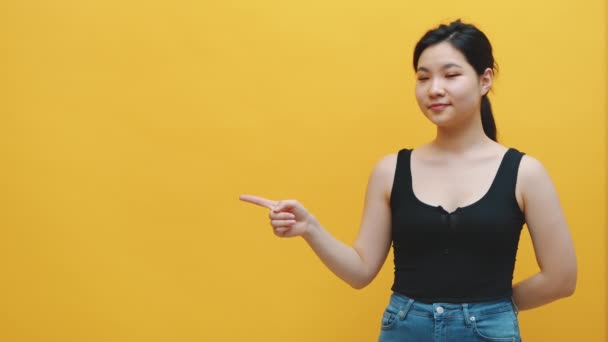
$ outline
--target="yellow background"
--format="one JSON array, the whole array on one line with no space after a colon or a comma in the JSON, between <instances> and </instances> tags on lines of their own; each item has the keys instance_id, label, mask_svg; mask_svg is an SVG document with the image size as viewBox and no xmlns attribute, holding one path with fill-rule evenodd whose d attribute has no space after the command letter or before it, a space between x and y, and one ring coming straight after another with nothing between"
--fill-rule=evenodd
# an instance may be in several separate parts
<instances>
[{"instance_id":1,"label":"yellow background","mask_svg":"<svg viewBox=\"0 0 608 342\"><path fill-rule=\"evenodd\" d=\"M500 69L492 99L501 141L542 160L554 179L575 240L580 272L577 292L570 298L520 314L522 334L527 341L606 341L606 262L608 238L606 231L606 4L605 0L573 1L372 1L280 0L232 1L4 0L0 5L0 341L374 341L392 281L392 256L373 284L360 292L352 289L328 272L301 239L279 240L271 234L265 210L237 201L239 193L251 193L276 199L296 198L306 205L335 236L350 243L358 230L367 178L376 160L403 147L414 147L433 138L433 128L420 114L414 99L411 57L414 44L426 30L456 17L477 24L492 40ZM528 234L521 241L516 281L537 271Z\"/></svg>"}]
</instances>

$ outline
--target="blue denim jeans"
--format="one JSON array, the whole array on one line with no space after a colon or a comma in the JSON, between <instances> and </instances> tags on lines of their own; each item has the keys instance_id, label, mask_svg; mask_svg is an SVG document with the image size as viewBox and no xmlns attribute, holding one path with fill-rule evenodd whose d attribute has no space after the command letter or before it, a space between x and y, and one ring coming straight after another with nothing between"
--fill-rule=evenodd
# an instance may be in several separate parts
<instances>
[{"instance_id":1,"label":"blue denim jeans","mask_svg":"<svg viewBox=\"0 0 608 342\"><path fill-rule=\"evenodd\" d=\"M518 310L511 297L492 301L460 304L448 303L436 303L430 304L419 302L400 294L392 293L390 302L383 315L379 342L458 342L481 341L500 342L504 341L521 342L518 321Z\"/></svg>"}]
</instances>

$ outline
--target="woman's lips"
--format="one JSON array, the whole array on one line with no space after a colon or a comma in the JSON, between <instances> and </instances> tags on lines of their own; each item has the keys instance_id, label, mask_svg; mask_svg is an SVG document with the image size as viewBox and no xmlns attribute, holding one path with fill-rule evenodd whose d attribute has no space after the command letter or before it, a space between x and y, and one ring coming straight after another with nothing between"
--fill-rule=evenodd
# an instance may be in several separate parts
<instances>
[{"instance_id":1,"label":"woman's lips","mask_svg":"<svg viewBox=\"0 0 608 342\"><path fill-rule=\"evenodd\" d=\"M447 104L434 104L430 106L430 109L434 111L440 111L450 105Z\"/></svg>"}]
</instances>

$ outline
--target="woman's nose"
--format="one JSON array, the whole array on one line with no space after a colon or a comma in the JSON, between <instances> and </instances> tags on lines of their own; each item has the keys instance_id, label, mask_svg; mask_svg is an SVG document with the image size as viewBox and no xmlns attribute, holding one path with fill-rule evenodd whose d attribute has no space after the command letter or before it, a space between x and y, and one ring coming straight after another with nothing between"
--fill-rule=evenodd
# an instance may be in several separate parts
<instances>
[{"instance_id":1,"label":"woman's nose","mask_svg":"<svg viewBox=\"0 0 608 342\"><path fill-rule=\"evenodd\" d=\"M445 94L445 90L443 84L441 81L442 80L434 79L430 83L428 91L429 95L430 96L434 97L438 96L442 96Z\"/></svg>"}]
</instances>

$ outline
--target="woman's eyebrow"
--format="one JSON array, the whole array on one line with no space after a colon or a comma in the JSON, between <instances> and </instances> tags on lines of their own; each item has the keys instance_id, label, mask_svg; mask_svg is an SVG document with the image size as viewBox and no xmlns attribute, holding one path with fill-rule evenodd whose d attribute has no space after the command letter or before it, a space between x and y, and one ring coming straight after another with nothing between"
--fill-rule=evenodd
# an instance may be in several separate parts
<instances>
[{"instance_id":1,"label":"woman's eyebrow","mask_svg":"<svg viewBox=\"0 0 608 342\"><path fill-rule=\"evenodd\" d=\"M454 67L461 68L463 67L459 65L454 63L447 63L440 68L443 69L447 69L451 67ZM428 69L424 67L420 67L416 70L418 71L429 72L429 69Z\"/></svg>"},{"instance_id":2,"label":"woman's eyebrow","mask_svg":"<svg viewBox=\"0 0 608 342\"><path fill-rule=\"evenodd\" d=\"M442 68L442 69L446 69L452 67L463 68L459 65L454 63L447 63L449 64L445 64Z\"/></svg>"}]
</instances>

